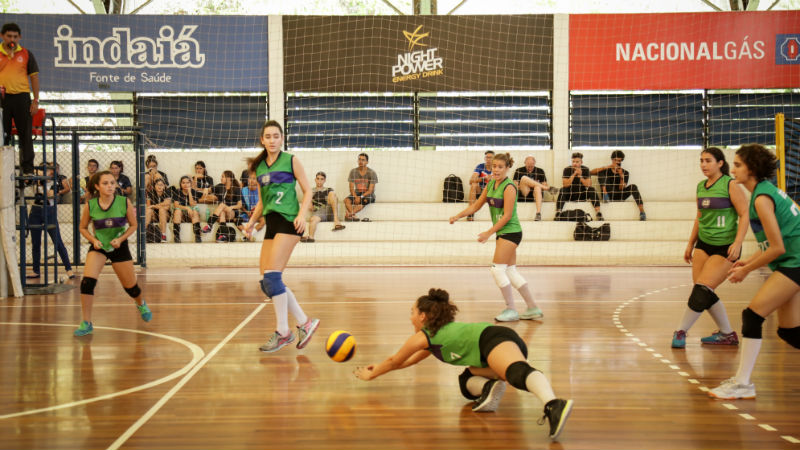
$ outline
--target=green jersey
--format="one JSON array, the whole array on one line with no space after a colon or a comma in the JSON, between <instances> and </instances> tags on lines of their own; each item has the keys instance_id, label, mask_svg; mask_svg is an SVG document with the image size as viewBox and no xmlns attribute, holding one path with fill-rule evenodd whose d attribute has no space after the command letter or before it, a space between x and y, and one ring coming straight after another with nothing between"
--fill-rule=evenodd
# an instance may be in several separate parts
<instances>
[{"instance_id":1,"label":"green jersey","mask_svg":"<svg viewBox=\"0 0 800 450\"><path fill-rule=\"evenodd\" d=\"M439 329L435 335L431 336L431 332L426 329L422 330L428 339L429 347L427 348L435 357L443 362L454 365L481 367L486 367L486 363L481 360L479 345L480 337L483 331L492 324L488 323L470 323L450 322Z\"/></svg>"},{"instance_id":2,"label":"green jersey","mask_svg":"<svg viewBox=\"0 0 800 450\"><path fill-rule=\"evenodd\" d=\"M774 206L774 211L784 244L785 253L768 264L773 271L778 267L787 267L791 268L800 267L800 211L795 203L785 193L770 182L765 180L757 184L752 194L749 212L751 227L758 242L759 248L764 252L770 246L755 207L755 201L760 195L765 195L772 199Z\"/></svg>"},{"instance_id":3,"label":"green jersey","mask_svg":"<svg viewBox=\"0 0 800 450\"><path fill-rule=\"evenodd\" d=\"M293 155L281 151L276 161L269 167L265 160L259 163L256 170L256 175L260 188L261 199L263 208L261 213L265 216L272 211L279 213L287 220L291 222L296 218L299 212L299 206L295 188L296 182L293 171Z\"/></svg>"},{"instance_id":4,"label":"green jersey","mask_svg":"<svg viewBox=\"0 0 800 450\"><path fill-rule=\"evenodd\" d=\"M729 188L732 178L727 175L723 175L709 187L705 186L706 180L700 182L697 186L697 206L700 213L698 235L699 239L708 244L718 246L731 245L735 240L738 227L738 214L730 198Z\"/></svg>"},{"instance_id":5,"label":"green jersey","mask_svg":"<svg viewBox=\"0 0 800 450\"><path fill-rule=\"evenodd\" d=\"M487 200L490 210L491 219L494 225L504 215L504 194L505 188L509 185L515 187L510 178L506 178L497 185L496 180L492 179L487 186ZM517 196L515 192L514 197L514 204L512 216L509 220L496 234L499 235L518 232L522 231L518 218L516 200Z\"/></svg>"},{"instance_id":6,"label":"green jersey","mask_svg":"<svg viewBox=\"0 0 800 450\"><path fill-rule=\"evenodd\" d=\"M127 228L128 223L127 218L127 199L125 196L115 195L114 199L109 207L105 210L100 206L98 196L89 200L89 210L90 218L93 224L95 237L102 243L102 249L108 253L114 250L110 243L114 239L122 235Z\"/></svg>"}]
</instances>

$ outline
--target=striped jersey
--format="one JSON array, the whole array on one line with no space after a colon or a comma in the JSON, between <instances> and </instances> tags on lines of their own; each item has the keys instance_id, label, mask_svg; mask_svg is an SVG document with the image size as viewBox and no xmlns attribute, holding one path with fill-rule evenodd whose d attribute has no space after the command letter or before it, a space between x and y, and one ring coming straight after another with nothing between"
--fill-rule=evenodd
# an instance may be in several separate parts
<instances>
[{"instance_id":1,"label":"striped jersey","mask_svg":"<svg viewBox=\"0 0 800 450\"><path fill-rule=\"evenodd\" d=\"M755 206L755 201L758 196L765 195L771 198L774 204L774 211L784 244L785 253L768 264L772 270L781 267L793 268L800 267L800 212L796 203L791 200L788 195L770 182L766 180L758 183L752 194L749 213L751 227L758 242L759 248L764 252L770 246Z\"/></svg>"},{"instance_id":2,"label":"striped jersey","mask_svg":"<svg viewBox=\"0 0 800 450\"><path fill-rule=\"evenodd\" d=\"M267 166L266 159L260 162L256 170L256 175L260 188L261 199L263 208L262 213L265 217L270 212L280 213L285 219L291 222L296 218L299 212L299 206L295 188L296 182L293 171L293 155L281 151L277 159L271 166Z\"/></svg>"},{"instance_id":3,"label":"striped jersey","mask_svg":"<svg viewBox=\"0 0 800 450\"><path fill-rule=\"evenodd\" d=\"M481 361L479 343L482 332L492 324L488 323L472 323L450 322L439 329L434 336L429 330L423 328L429 344L427 350L442 362L454 365L481 367L486 367L485 363Z\"/></svg>"},{"instance_id":4,"label":"striped jersey","mask_svg":"<svg viewBox=\"0 0 800 450\"><path fill-rule=\"evenodd\" d=\"M109 207L104 210L99 203L99 196L89 200L89 210L90 218L93 224L95 237L102 243L102 249L107 252L115 250L109 243L114 239L120 236L124 233L128 226L127 215L127 199L125 196L115 195L114 199Z\"/></svg>"},{"instance_id":5,"label":"striped jersey","mask_svg":"<svg viewBox=\"0 0 800 450\"><path fill-rule=\"evenodd\" d=\"M699 239L708 244L718 246L731 245L735 240L738 227L738 215L730 197L729 187L732 180L730 176L724 174L709 187L705 187L706 179L697 184L697 208L700 213L698 235Z\"/></svg>"},{"instance_id":6,"label":"striped jersey","mask_svg":"<svg viewBox=\"0 0 800 450\"><path fill-rule=\"evenodd\" d=\"M505 188L509 185L516 188L511 179L506 178L497 185L496 180L492 179L489 183L487 189L487 200L490 210L491 219L494 225L504 215L504 194ZM499 235L518 232L522 231L517 215L516 192L514 198L514 204L512 216L509 220L496 234Z\"/></svg>"}]
</instances>

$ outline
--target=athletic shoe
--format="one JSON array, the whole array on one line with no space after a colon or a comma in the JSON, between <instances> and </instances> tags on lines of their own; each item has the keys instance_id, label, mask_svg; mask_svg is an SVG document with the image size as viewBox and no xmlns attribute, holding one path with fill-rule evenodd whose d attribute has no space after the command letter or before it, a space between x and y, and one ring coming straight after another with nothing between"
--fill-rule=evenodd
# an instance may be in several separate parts
<instances>
[{"instance_id":1,"label":"athletic shoe","mask_svg":"<svg viewBox=\"0 0 800 450\"><path fill-rule=\"evenodd\" d=\"M645 212L640 212L639 218L640 216L640 221L647 221Z\"/></svg>"},{"instance_id":2,"label":"athletic shoe","mask_svg":"<svg viewBox=\"0 0 800 450\"><path fill-rule=\"evenodd\" d=\"M735 330L728 334L723 333L720 331L716 331L710 336L701 338L701 344L718 345L738 345L739 343L738 337Z\"/></svg>"},{"instance_id":3,"label":"athletic shoe","mask_svg":"<svg viewBox=\"0 0 800 450\"><path fill-rule=\"evenodd\" d=\"M545 419L549 420L550 428L549 437L555 441L562 431L565 423L570 413L573 406L573 400L566 400L557 398L548 402L544 408L544 414L541 419L537 422L540 426L544 424Z\"/></svg>"},{"instance_id":4,"label":"athletic shoe","mask_svg":"<svg viewBox=\"0 0 800 450\"><path fill-rule=\"evenodd\" d=\"M147 306L146 302L143 301L142 305L137 305L137 308L140 314L142 319L146 322L149 322L152 318L152 313L148 306Z\"/></svg>"},{"instance_id":5,"label":"athletic shoe","mask_svg":"<svg viewBox=\"0 0 800 450\"><path fill-rule=\"evenodd\" d=\"M209 225L205 225L202 229L202 232L205 233L209 233L211 231L211 227Z\"/></svg>"},{"instance_id":6,"label":"athletic shoe","mask_svg":"<svg viewBox=\"0 0 800 450\"><path fill-rule=\"evenodd\" d=\"M602 213L598 211L596 214L596 220L601 222L605 220L604 219Z\"/></svg>"},{"instance_id":7,"label":"athletic shoe","mask_svg":"<svg viewBox=\"0 0 800 450\"><path fill-rule=\"evenodd\" d=\"M481 396L475 402L472 411L477 412L492 412L496 410L505 391L506 387L506 383L501 380L489 380L483 385Z\"/></svg>"},{"instance_id":8,"label":"athletic shoe","mask_svg":"<svg viewBox=\"0 0 800 450\"><path fill-rule=\"evenodd\" d=\"M543 318L543 314L540 308L536 307L532 307L534 308L529 308L523 313L519 315L519 318L525 320L534 320Z\"/></svg>"},{"instance_id":9,"label":"athletic shoe","mask_svg":"<svg viewBox=\"0 0 800 450\"><path fill-rule=\"evenodd\" d=\"M742 399L754 399L756 395L755 387L753 383L748 385L738 384L733 377L724 381L716 388L709 390L709 396L714 398L727 400Z\"/></svg>"},{"instance_id":10,"label":"athletic shoe","mask_svg":"<svg viewBox=\"0 0 800 450\"><path fill-rule=\"evenodd\" d=\"M319 325L320 321L319 319L313 319L309 318L306 323L301 326L297 326L297 330L298 342L296 347L300 349L304 348L308 343Z\"/></svg>"},{"instance_id":11,"label":"athletic shoe","mask_svg":"<svg viewBox=\"0 0 800 450\"><path fill-rule=\"evenodd\" d=\"M225 234L221 234L221 235L217 237L216 242L221 243L229 242L228 241L228 239L226 235Z\"/></svg>"},{"instance_id":12,"label":"athletic shoe","mask_svg":"<svg viewBox=\"0 0 800 450\"><path fill-rule=\"evenodd\" d=\"M288 336L281 336L277 331L272 334L266 344L259 347L260 351L267 353L275 352L280 349L294 341L295 337L294 333L290 332Z\"/></svg>"},{"instance_id":13,"label":"athletic shoe","mask_svg":"<svg viewBox=\"0 0 800 450\"><path fill-rule=\"evenodd\" d=\"M541 213L539 213L537 212L534 220L536 221L540 221L542 220Z\"/></svg>"},{"instance_id":14,"label":"athletic shoe","mask_svg":"<svg viewBox=\"0 0 800 450\"><path fill-rule=\"evenodd\" d=\"M166 234L162 233L161 234L161 238L162 242L166 242L167 240L167 238Z\"/></svg>"},{"instance_id":15,"label":"athletic shoe","mask_svg":"<svg viewBox=\"0 0 800 450\"><path fill-rule=\"evenodd\" d=\"M495 318L496 321L505 322L518 321L520 317L517 311L509 308L504 310L497 316Z\"/></svg>"},{"instance_id":16,"label":"athletic shoe","mask_svg":"<svg viewBox=\"0 0 800 450\"><path fill-rule=\"evenodd\" d=\"M76 336L83 336L87 335L92 334L93 330L93 326L91 322L82 321L79 326L74 332L75 337Z\"/></svg>"},{"instance_id":17,"label":"athletic shoe","mask_svg":"<svg viewBox=\"0 0 800 450\"><path fill-rule=\"evenodd\" d=\"M682 330L678 330L674 332L671 346L674 348L685 348L686 332Z\"/></svg>"}]
</instances>

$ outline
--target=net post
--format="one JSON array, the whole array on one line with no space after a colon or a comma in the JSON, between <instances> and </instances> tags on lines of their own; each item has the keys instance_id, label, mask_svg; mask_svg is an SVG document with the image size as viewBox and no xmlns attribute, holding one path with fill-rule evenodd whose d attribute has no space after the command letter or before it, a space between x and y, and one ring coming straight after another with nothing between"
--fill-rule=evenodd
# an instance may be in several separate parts
<instances>
[{"instance_id":1,"label":"net post","mask_svg":"<svg viewBox=\"0 0 800 450\"><path fill-rule=\"evenodd\" d=\"M2 254L0 258L0 297L4 298L9 296L20 297L24 296L16 253L17 249L14 237L16 233L15 200L15 152L12 146L0 147L0 250Z\"/></svg>"},{"instance_id":2,"label":"net post","mask_svg":"<svg viewBox=\"0 0 800 450\"><path fill-rule=\"evenodd\" d=\"M785 118L783 113L777 113L775 119L775 129L776 155L779 162L777 176L778 187L785 192L786 190L786 165L785 150L784 127L784 122Z\"/></svg>"}]
</instances>

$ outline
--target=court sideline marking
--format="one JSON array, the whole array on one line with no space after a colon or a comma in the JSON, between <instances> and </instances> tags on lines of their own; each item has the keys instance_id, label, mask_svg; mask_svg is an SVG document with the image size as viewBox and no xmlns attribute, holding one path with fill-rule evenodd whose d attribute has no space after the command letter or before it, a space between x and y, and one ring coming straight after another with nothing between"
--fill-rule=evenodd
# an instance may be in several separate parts
<instances>
[{"instance_id":1,"label":"court sideline marking","mask_svg":"<svg viewBox=\"0 0 800 450\"><path fill-rule=\"evenodd\" d=\"M107 330L128 332L149 335L179 343L190 349L192 353L192 360L179 370L168 375L144 384L127 389L95 397L48 407L8 414L4 415L0 415L0 420L69 408L99 401L111 399L120 396L151 388L169 381L182 375L190 370L203 356L204 352L198 345L180 338L162 334L138 330L99 326L93 328L100 330ZM75 327L71 324L34 323L12 322L0 322L0 325L60 326L69 327Z\"/></svg>"},{"instance_id":2,"label":"court sideline marking","mask_svg":"<svg viewBox=\"0 0 800 450\"><path fill-rule=\"evenodd\" d=\"M265 307L268 303L265 302L260 305L222 340L173 387L133 424L114 441L106 450L117 450L121 446L152 417L210 360L225 345Z\"/></svg>"},{"instance_id":3,"label":"court sideline marking","mask_svg":"<svg viewBox=\"0 0 800 450\"><path fill-rule=\"evenodd\" d=\"M650 295L674 289L687 287L687 284L682 284L651 291L631 298L618 305L612 316L612 320L617 329L637 345L642 348L668 367L671 371L675 371L680 376L706 394L710 389L702 384L699 380L691 378L690 374L686 371L682 371L680 366L665 358L654 349L626 329L620 319L620 315L624 308ZM758 423L756 417L746 413L737 413L741 418L758 424L757 426L764 430L772 432L777 432L778 430L768 424L762 423ZM733 404L722 401L717 401L724 409L731 411L737 411L740 409ZM781 438L788 442L795 444L800 443L800 441L794 437L789 435L782 435Z\"/></svg>"}]
</instances>

